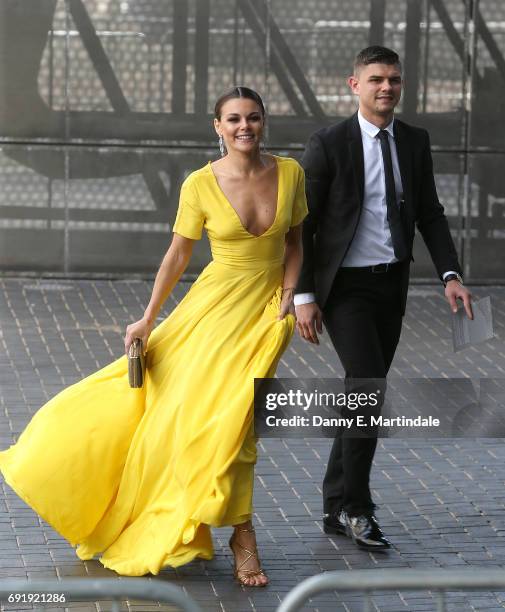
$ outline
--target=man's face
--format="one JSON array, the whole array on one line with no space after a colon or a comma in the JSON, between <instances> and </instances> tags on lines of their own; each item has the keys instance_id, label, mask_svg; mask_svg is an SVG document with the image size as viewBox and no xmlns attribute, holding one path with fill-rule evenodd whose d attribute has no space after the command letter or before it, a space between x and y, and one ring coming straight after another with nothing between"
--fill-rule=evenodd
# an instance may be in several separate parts
<instances>
[{"instance_id":1,"label":"man's face","mask_svg":"<svg viewBox=\"0 0 505 612\"><path fill-rule=\"evenodd\" d=\"M362 67L358 70L358 74L349 77L348 83L354 94L359 97L361 110L373 115L390 115L400 100L402 88L402 80L401 73L398 66L379 63L374 63Z\"/></svg>"}]
</instances>

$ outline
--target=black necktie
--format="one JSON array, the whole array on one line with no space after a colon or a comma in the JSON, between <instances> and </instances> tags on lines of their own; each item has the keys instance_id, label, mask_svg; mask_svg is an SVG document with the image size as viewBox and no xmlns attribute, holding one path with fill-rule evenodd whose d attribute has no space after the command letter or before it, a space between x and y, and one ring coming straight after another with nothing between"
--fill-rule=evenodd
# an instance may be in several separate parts
<instances>
[{"instance_id":1,"label":"black necktie","mask_svg":"<svg viewBox=\"0 0 505 612\"><path fill-rule=\"evenodd\" d=\"M397 203L394 177L392 160L388 134L387 130L380 130L378 134L382 153L384 167L386 192L387 214L395 257L402 262L407 256L408 252L398 204Z\"/></svg>"}]
</instances>

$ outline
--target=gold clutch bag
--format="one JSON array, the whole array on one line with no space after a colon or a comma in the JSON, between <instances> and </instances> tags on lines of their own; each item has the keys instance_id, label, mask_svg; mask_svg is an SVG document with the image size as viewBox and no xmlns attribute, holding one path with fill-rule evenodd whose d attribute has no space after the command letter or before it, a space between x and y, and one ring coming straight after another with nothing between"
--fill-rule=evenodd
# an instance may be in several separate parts
<instances>
[{"instance_id":1,"label":"gold clutch bag","mask_svg":"<svg viewBox=\"0 0 505 612\"><path fill-rule=\"evenodd\" d=\"M128 355L128 367L129 385L133 388L141 388L143 385L145 377L145 358L143 351L142 340L139 338L135 338L129 348Z\"/></svg>"}]
</instances>

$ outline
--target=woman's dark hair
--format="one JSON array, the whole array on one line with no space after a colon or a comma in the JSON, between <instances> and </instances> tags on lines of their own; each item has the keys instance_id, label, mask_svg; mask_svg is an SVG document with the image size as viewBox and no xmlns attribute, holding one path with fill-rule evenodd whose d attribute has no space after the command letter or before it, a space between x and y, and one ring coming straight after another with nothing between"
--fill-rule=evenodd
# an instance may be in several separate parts
<instances>
[{"instance_id":1,"label":"woman's dark hair","mask_svg":"<svg viewBox=\"0 0 505 612\"><path fill-rule=\"evenodd\" d=\"M221 120L221 113L223 105L229 100L237 98L245 98L253 100L259 107L264 119L266 114L263 102L259 94L255 91L247 87L236 86L231 89L219 97L215 104L214 113L216 119Z\"/></svg>"}]
</instances>

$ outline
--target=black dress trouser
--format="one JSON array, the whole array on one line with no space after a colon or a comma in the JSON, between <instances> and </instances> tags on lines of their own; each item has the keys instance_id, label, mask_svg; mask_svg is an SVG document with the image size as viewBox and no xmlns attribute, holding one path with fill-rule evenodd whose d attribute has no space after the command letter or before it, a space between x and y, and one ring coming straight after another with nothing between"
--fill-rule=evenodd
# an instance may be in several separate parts
<instances>
[{"instance_id":1,"label":"black dress trouser","mask_svg":"<svg viewBox=\"0 0 505 612\"><path fill-rule=\"evenodd\" d=\"M323 320L331 340L344 368L346 379L386 379L400 336L402 323L401 302L401 280L402 264L396 264L384 272L373 272L369 269L355 268L341 268L337 274L327 302L323 310ZM372 514L374 509L369 486L370 473L377 443L377 437L348 437L339 430L332 447L323 484L324 513L337 513L343 508L349 515Z\"/></svg>"}]
</instances>

